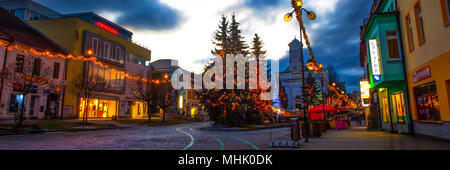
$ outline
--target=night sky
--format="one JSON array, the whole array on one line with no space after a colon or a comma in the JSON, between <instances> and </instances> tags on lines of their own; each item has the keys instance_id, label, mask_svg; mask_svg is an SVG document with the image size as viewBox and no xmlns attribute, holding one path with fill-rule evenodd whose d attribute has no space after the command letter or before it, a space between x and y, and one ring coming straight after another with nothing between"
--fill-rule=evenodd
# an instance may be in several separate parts
<instances>
[{"instance_id":1,"label":"night sky","mask_svg":"<svg viewBox=\"0 0 450 170\"><path fill-rule=\"evenodd\" d=\"M241 28L247 41L250 42L254 33L258 33L265 42L265 49L269 58L280 59L282 64L281 68L286 67L288 49L288 45L296 36L298 39L298 24L294 22L287 23L283 21L284 14L291 11L290 0L34 0L63 14L72 13L87 12L92 11L126 28L135 33L133 39L138 42L147 46L153 52L152 61L165 58L175 59L179 60L182 67L190 71L201 72L203 64L209 61L211 57L210 51L214 47L211 42L213 33L216 29L221 15L229 16L234 12L241 23ZM318 17L316 21L306 21L308 34L312 40L312 47L319 62L325 65L332 64L338 69L340 76L347 84L347 91L359 91L359 78L363 76L363 70L359 65L359 34L363 18L368 16L372 0L304 0L305 8L316 12ZM307 50L304 56L309 57Z\"/></svg>"}]
</instances>

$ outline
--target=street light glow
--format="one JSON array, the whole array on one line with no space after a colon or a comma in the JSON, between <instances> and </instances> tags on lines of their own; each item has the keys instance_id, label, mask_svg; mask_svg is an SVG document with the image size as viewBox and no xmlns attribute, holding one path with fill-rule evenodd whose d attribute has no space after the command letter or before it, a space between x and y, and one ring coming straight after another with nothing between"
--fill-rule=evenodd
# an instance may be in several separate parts
<instances>
[{"instance_id":1,"label":"street light glow","mask_svg":"<svg viewBox=\"0 0 450 170\"><path fill-rule=\"evenodd\" d=\"M287 22L290 22L292 19L293 18L292 13L288 13L284 16L284 20Z\"/></svg>"},{"instance_id":2,"label":"street light glow","mask_svg":"<svg viewBox=\"0 0 450 170\"><path fill-rule=\"evenodd\" d=\"M303 4L302 0L297 0L296 3L297 8L298 7L302 7L303 5Z\"/></svg>"},{"instance_id":3,"label":"street light glow","mask_svg":"<svg viewBox=\"0 0 450 170\"><path fill-rule=\"evenodd\" d=\"M180 96L179 99L179 108L182 109L183 109L183 96Z\"/></svg>"}]
</instances>

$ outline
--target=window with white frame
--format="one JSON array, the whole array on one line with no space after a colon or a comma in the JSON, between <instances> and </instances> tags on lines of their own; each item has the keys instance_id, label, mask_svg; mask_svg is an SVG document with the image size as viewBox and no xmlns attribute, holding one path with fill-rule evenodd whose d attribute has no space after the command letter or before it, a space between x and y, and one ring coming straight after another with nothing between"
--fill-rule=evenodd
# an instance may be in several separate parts
<instances>
[{"instance_id":1,"label":"window with white frame","mask_svg":"<svg viewBox=\"0 0 450 170\"><path fill-rule=\"evenodd\" d=\"M410 14L407 14L405 18L406 29L407 33L408 44L409 52L412 52L414 49L415 48L413 38L414 40L413 36L412 25L411 18Z\"/></svg>"},{"instance_id":2,"label":"window with white frame","mask_svg":"<svg viewBox=\"0 0 450 170\"><path fill-rule=\"evenodd\" d=\"M103 57L109 59L113 58L111 56L111 44L107 42L105 42L104 47L104 53Z\"/></svg>"},{"instance_id":3,"label":"window with white frame","mask_svg":"<svg viewBox=\"0 0 450 170\"><path fill-rule=\"evenodd\" d=\"M116 54L115 58L116 60L120 60L122 58L121 49L120 47L115 47L115 56Z\"/></svg>"},{"instance_id":4,"label":"window with white frame","mask_svg":"<svg viewBox=\"0 0 450 170\"><path fill-rule=\"evenodd\" d=\"M387 31L386 34L387 46L388 44L389 59L398 59L400 58L399 45L397 33L397 31Z\"/></svg>"},{"instance_id":5,"label":"window with white frame","mask_svg":"<svg viewBox=\"0 0 450 170\"><path fill-rule=\"evenodd\" d=\"M448 18L448 22L450 22L450 0L446 0L447 16L448 14L447 20Z\"/></svg>"},{"instance_id":6,"label":"window with white frame","mask_svg":"<svg viewBox=\"0 0 450 170\"><path fill-rule=\"evenodd\" d=\"M93 55L96 56L98 55L98 42L99 42L97 38L93 37L92 40L92 47L91 48L93 52Z\"/></svg>"},{"instance_id":7,"label":"window with white frame","mask_svg":"<svg viewBox=\"0 0 450 170\"><path fill-rule=\"evenodd\" d=\"M420 0L415 5L414 7L416 23L416 30L418 35L419 45L421 45L425 43L425 39L424 24L423 13Z\"/></svg>"}]
</instances>

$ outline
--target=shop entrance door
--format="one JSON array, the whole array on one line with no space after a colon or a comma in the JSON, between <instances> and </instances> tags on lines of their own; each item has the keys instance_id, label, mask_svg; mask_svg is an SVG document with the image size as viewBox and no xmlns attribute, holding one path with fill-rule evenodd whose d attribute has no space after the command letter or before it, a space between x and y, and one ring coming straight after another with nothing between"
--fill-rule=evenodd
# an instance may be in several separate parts
<instances>
[{"instance_id":1,"label":"shop entrance door","mask_svg":"<svg viewBox=\"0 0 450 170\"><path fill-rule=\"evenodd\" d=\"M47 105L46 116L47 117L51 119L57 119L59 114L58 115L59 105L59 95L55 94L50 94L48 97L47 101Z\"/></svg>"}]
</instances>

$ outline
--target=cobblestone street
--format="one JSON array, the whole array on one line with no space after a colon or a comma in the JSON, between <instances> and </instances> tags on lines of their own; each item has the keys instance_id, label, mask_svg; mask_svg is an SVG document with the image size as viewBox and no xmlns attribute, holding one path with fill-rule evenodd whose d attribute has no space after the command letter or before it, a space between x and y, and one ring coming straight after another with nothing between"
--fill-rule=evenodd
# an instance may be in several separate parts
<instances>
[{"instance_id":1,"label":"cobblestone street","mask_svg":"<svg viewBox=\"0 0 450 170\"><path fill-rule=\"evenodd\" d=\"M67 132L4 136L0 136L0 149L3 150L268 150L277 149L291 150L287 148L269 148L268 144L270 140L270 130L242 131L210 131L200 130L201 127L209 126L209 123L193 123L188 124L158 127L135 127L126 129L114 130L106 130L83 132ZM383 132L377 132L367 131L361 127L353 129L340 131L332 130L322 136L322 138L311 138L309 144L302 143L298 150L431 150L450 150L450 144L430 140ZM278 129L272 129L272 136L274 140L289 140L290 131L289 128L280 128Z\"/></svg>"}]
</instances>

